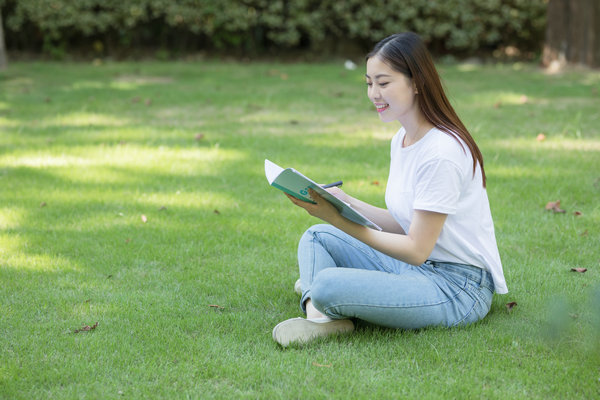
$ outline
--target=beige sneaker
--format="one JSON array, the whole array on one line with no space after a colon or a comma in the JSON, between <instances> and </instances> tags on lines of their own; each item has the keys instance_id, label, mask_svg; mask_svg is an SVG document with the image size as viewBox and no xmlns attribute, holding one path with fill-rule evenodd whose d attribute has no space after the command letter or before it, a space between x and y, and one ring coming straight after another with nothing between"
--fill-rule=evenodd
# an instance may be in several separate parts
<instances>
[{"instance_id":1,"label":"beige sneaker","mask_svg":"<svg viewBox=\"0 0 600 400\"><path fill-rule=\"evenodd\" d=\"M354 326L351 320L347 319L336 320L325 317L316 319L293 318L284 321L275 326L273 330L273 339L285 348L292 343L296 343L300 344L305 343L320 337L325 337L334 334L348 333L354 331Z\"/></svg>"},{"instance_id":2,"label":"beige sneaker","mask_svg":"<svg viewBox=\"0 0 600 400\"><path fill-rule=\"evenodd\" d=\"M300 279L299 279L295 282L294 289L295 293L299 295L302 295L302 292Z\"/></svg>"}]
</instances>

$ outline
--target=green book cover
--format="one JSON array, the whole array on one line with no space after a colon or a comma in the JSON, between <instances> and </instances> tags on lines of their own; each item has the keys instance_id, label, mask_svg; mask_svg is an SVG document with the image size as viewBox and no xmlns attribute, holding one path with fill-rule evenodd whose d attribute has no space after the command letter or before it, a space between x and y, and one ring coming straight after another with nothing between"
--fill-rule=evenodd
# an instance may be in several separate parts
<instances>
[{"instance_id":1,"label":"green book cover","mask_svg":"<svg viewBox=\"0 0 600 400\"><path fill-rule=\"evenodd\" d=\"M342 216L352 221L376 230L381 230L381 228L354 209L348 204L337 198L324 189L319 185L293 168L287 168L285 169L270 161L265 158L265 175L270 185L291 195L301 200L314 203L309 196L308 189L312 189L336 207Z\"/></svg>"}]
</instances>

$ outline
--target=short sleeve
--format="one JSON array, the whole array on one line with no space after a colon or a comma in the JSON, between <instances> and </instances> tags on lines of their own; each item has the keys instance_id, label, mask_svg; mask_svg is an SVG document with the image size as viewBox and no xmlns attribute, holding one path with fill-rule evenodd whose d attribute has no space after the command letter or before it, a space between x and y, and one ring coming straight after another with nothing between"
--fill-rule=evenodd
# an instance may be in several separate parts
<instances>
[{"instance_id":1,"label":"short sleeve","mask_svg":"<svg viewBox=\"0 0 600 400\"><path fill-rule=\"evenodd\" d=\"M464 176L464 171L455 163L449 160L443 159L436 159L423 164L417 171L417 175L413 208L417 210L431 211L446 214L455 214L458 209L458 202L460 197Z\"/></svg>"}]
</instances>

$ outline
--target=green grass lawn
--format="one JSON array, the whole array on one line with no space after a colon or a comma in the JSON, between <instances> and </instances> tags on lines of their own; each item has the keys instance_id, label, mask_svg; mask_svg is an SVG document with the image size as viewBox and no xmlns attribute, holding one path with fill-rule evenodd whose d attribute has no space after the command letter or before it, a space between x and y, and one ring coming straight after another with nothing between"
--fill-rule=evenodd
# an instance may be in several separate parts
<instances>
[{"instance_id":1,"label":"green grass lawn","mask_svg":"<svg viewBox=\"0 0 600 400\"><path fill-rule=\"evenodd\" d=\"M146 398L409 398L588 399L600 396L600 72L577 71L551 76L530 65L479 66L462 64L440 66L450 98L483 151L497 236L510 294L495 297L489 317L469 328L396 331L359 323L354 334L283 350L271 339L271 330L279 321L301 315L293 286L297 277L296 244L304 230L318 221L291 205L280 192L268 186L262 165L265 157L283 166L292 166L321 182L343 179L346 192L382 207L389 160L389 142L399 125L381 123L366 96L364 70L346 71L338 64L244 64L208 62L76 64L16 63L0 75L0 399ZM565 213L545 211L546 203L558 200ZM588 268L586 273L572 272L571 268ZM97 322L95 329L78 331ZM505 305L517 302L510 312Z\"/></svg>"}]
</instances>

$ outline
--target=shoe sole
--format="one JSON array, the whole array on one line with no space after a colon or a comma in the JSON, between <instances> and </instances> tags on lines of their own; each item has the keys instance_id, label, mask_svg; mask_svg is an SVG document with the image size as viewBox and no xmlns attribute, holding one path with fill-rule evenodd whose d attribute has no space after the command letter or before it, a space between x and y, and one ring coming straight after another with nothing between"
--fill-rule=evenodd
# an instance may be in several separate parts
<instances>
[{"instance_id":1,"label":"shoe sole","mask_svg":"<svg viewBox=\"0 0 600 400\"><path fill-rule=\"evenodd\" d=\"M300 280L299 278L295 283L294 288L295 293L299 295L302 295L302 292Z\"/></svg>"},{"instance_id":2,"label":"shoe sole","mask_svg":"<svg viewBox=\"0 0 600 400\"><path fill-rule=\"evenodd\" d=\"M285 348L292 343L303 344L320 337L325 337L330 335L348 333L354 330L354 326L351 320L346 319L338 320L332 320L325 322L316 322L302 318L294 318L282 322L275 326L273 330L273 339Z\"/></svg>"}]
</instances>

